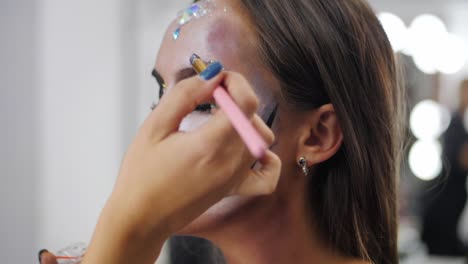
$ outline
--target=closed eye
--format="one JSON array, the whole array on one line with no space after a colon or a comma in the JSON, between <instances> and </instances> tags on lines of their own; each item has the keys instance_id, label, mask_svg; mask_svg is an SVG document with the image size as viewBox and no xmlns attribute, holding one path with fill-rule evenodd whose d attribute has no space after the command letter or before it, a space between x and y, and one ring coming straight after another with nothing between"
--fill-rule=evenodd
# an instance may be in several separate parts
<instances>
[{"instance_id":1,"label":"closed eye","mask_svg":"<svg viewBox=\"0 0 468 264\"><path fill-rule=\"evenodd\" d=\"M164 93L167 86L163 79L159 73L156 69L153 69L152 74L152 75L156 80L159 86L159 99L161 99Z\"/></svg>"}]
</instances>

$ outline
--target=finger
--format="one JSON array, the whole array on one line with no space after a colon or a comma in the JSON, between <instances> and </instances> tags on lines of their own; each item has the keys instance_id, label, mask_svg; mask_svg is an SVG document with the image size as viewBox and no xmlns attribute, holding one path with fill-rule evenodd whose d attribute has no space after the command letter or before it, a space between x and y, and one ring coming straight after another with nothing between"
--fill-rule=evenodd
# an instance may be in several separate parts
<instances>
[{"instance_id":1,"label":"finger","mask_svg":"<svg viewBox=\"0 0 468 264\"><path fill-rule=\"evenodd\" d=\"M267 195L273 193L275 190L279 180L281 169L281 162L278 156L269 150L265 155L260 161L262 167L258 170L251 170L247 177L233 190L232 189L231 195Z\"/></svg>"},{"instance_id":2,"label":"finger","mask_svg":"<svg viewBox=\"0 0 468 264\"><path fill-rule=\"evenodd\" d=\"M253 121L256 121L253 127L257 126L264 133L268 140L273 136L264 130L265 126L259 117L253 118L258 107L258 100L250 85L246 79L240 74L232 72L223 72L224 78L223 84L225 88L234 102L247 117ZM232 139L233 131L233 127L226 115L218 114L223 111L217 111L214 117L202 127L204 135L209 137L212 140L217 140L214 142L225 142Z\"/></svg>"},{"instance_id":3,"label":"finger","mask_svg":"<svg viewBox=\"0 0 468 264\"><path fill-rule=\"evenodd\" d=\"M210 142L214 142L217 144L213 144L213 150L219 154L219 149L228 149L225 147L234 145L237 146L243 146L242 140L237 132L234 128L230 120L227 116L223 111L217 111L210 119L197 130L193 132L199 133L203 141Z\"/></svg>"},{"instance_id":4,"label":"finger","mask_svg":"<svg viewBox=\"0 0 468 264\"><path fill-rule=\"evenodd\" d=\"M246 145L245 142L242 141L238 133L234 129L229 119L222 111L218 111L211 119L200 128L198 132L204 140L217 143L215 148L227 150L226 146L238 145L242 145L245 149ZM273 144L275 138L273 133L271 130L257 114L254 114L251 121L254 128L260 135L269 146ZM252 159L252 164L256 160L250 154L249 159ZM230 148L229 151L233 151Z\"/></svg>"},{"instance_id":5,"label":"finger","mask_svg":"<svg viewBox=\"0 0 468 264\"><path fill-rule=\"evenodd\" d=\"M226 72L226 76L223 83L225 88L234 101L244 113L247 117L251 117L257 111L259 103L258 104L258 99L250 84L243 75L233 72Z\"/></svg>"},{"instance_id":6,"label":"finger","mask_svg":"<svg viewBox=\"0 0 468 264\"><path fill-rule=\"evenodd\" d=\"M224 113L220 111L207 123L203 125L200 129L196 131L202 142L217 142L211 147L218 159L221 159L227 155L231 157L233 153L244 153L243 163L247 164L251 168L257 159L253 157L251 152L247 151L243 151L239 148L245 149L247 148L246 144L242 140L237 132L233 127L230 121ZM272 145L275 138L273 132L256 113L252 118L252 123L254 128L260 135L263 138L267 145Z\"/></svg>"},{"instance_id":7,"label":"finger","mask_svg":"<svg viewBox=\"0 0 468 264\"><path fill-rule=\"evenodd\" d=\"M177 131L182 120L185 117L194 110L196 106L211 99L214 89L221 84L225 76L221 70L223 66L218 66L221 64L212 64L206 69L213 71L216 75L209 80L205 80L198 76L193 77L182 81L168 91L168 92L161 100L157 107L144 122L143 128L148 130L152 136L158 139L164 138L173 132ZM214 70L210 67L217 67Z\"/></svg>"},{"instance_id":8,"label":"finger","mask_svg":"<svg viewBox=\"0 0 468 264\"><path fill-rule=\"evenodd\" d=\"M254 127L259 133L261 137L265 140L266 144L270 146L274 143L275 137L272 131L265 123L256 113L252 118L252 123ZM252 155L248 155L248 157L245 157L245 163L249 165L251 169L253 166L252 164L256 165L257 158L253 157Z\"/></svg>"},{"instance_id":9,"label":"finger","mask_svg":"<svg viewBox=\"0 0 468 264\"><path fill-rule=\"evenodd\" d=\"M260 117L256 114L253 115L252 122L254 127L260 134L267 144L270 146L274 143L275 137L273 132L272 131Z\"/></svg>"},{"instance_id":10,"label":"finger","mask_svg":"<svg viewBox=\"0 0 468 264\"><path fill-rule=\"evenodd\" d=\"M41 264L57 264L57 258L51 253L46 250L42 250L39 256L39 259Z\"/></svg>"}]
</instances>

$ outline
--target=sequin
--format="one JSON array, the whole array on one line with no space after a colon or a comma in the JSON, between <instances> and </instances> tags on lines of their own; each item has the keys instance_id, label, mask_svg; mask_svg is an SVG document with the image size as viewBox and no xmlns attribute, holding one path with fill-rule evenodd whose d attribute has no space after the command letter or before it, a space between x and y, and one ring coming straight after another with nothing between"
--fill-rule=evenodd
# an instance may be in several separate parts
<instances>
[{"instance_id":1,"label":"sequin","mask_svg":"<svg viewBox=\"0 0 468 264\"><path fill-rule=\"evenodd\" d=\"M178 28L173 32L173 39L176 40L178 39L180 35L180 30L182 29Z\"/></svg>"},{"instance_id":2,"label":"sequin","mask_svg":"<svg viewBox=\"0 0 468 264\"><path fill-rule=\"evenodd\" d=\"M181 24L181 26L189 22L192 18L192 16L186 12L185 12L180 16L178 24L179 23L180 26Z\"/></svg>"},{"instance_id":3,"label":"sequin","mask_svg":"<svg viewBox=\"0 0 468 264\"><path fill-rule=\"evenodd\" d=\"M188 8L187 12L192 15L195 16L197 16L197 12L200 10L200 6L196 4L194 4L189 8Z\"/></svg>"},{"instance_id":4,"label":"sequin","mask_svg":"<svg viewBox=\"0 0 468 264\"><path fill-rule=\"evenodd\" d=\"M202 0L195 4L190 5L189 7L181 11L177 14L177 20L176 20L179 26L173 33L173 39L176 40L179 38L181 29L182 27L191 21L196 18L200 18L204 16L209 14L215 7L216 6L213 0Z\"/></svg>"}]
</instances>

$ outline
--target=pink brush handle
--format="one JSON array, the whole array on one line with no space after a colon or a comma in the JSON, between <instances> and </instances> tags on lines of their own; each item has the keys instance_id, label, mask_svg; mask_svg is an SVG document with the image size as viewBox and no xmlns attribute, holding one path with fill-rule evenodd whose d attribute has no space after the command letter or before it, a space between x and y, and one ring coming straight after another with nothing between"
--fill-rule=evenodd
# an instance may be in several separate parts
<instances>
[{"instance_id":1,"label":"pink brush handle","mask_svg":"<svg viewBox=\"0 0 468 264\"><path fill-rule=\"evenodd\" d=\"M251 153L255 158L259 159L263 157L267 149L267 144L257 131L253 126L250 120L249 120L235 103L223 87L219 86L213 93L213 96L216 102L225 113L238 133L245 143L247 147Z\"/></svg>"}]
</instances>

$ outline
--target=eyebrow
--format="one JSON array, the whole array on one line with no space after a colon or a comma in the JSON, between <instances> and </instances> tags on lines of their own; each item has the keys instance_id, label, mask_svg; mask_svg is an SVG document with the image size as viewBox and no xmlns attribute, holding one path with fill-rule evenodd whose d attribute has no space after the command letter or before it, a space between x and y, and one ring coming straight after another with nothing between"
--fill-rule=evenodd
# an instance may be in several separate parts
<instances>
[{"instance_id":1,"label":"eyebrow","mask_svg":"<svg viewBox=\"0 0 468 264\"><path fill-rule=\"evenodd\" d=\"M176 73L176 83L180 81L194 76L198 74L196 72L192 67L188 67L180 70ZM164 80L157 70L153 68L152 72L152 76L155 77L155 78L161 87L165 88L166 84Z\"/></svg>"},{"instance_id":2,"label":"eyebrow","mask_svg":"<svg viewBox=\"0 0 468 264\"><path fill-rule=\"evenodd\" d=\"M175 77L176 83L177 83L183 80L194 76L198 74L196 72L192 67L188 67L180 70L176 73L176 79ZM166 83L158 71L154 68L152 71L152 75L157 81L160 87L159 97L161 98L167 85Z\"/></svg>"},{"instance_id":3,"label":"eyebrow","mask_svg":"<svg viewBox=\"0 0 468 264\"><path fill-rule=\"evenodd\" d=\"M194 76L197 75L196 71L191 67L187 67L189 68L184 68L178 71L176 75L176 83L184 79L186 79Z\"/></svg>"}]
</instances>

